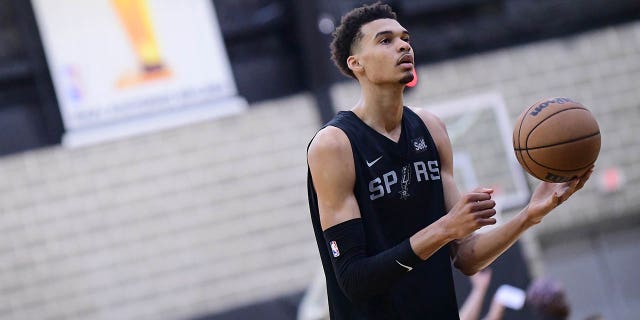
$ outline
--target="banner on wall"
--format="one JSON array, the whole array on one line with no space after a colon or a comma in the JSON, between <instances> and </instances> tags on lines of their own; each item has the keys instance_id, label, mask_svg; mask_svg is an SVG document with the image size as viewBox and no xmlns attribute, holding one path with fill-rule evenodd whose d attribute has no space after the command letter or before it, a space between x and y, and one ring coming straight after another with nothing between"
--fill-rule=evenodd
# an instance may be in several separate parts
<instances>
[{"instance_id":1,"label":"banner on wall","mask_svg":"<svg viewBox=\"0 0 640 320\"><path fill-rule=\"evenodd\" d=\"M237 95L237 90L212 1L206 0L175 1L171 0L32 0L35 13L65 129L63 144L71 146L87 144L194 122L237 112L246 108L246 101Z\"/></svg>"}]
</instances>

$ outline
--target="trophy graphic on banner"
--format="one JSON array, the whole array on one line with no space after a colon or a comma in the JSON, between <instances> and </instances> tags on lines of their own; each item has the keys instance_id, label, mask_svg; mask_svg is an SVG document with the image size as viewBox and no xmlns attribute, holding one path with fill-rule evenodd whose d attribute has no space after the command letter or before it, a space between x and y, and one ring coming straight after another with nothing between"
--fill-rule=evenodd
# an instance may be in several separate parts
<instances>
[{"instance_id":1,"label":"trophy graphic on banner","mask_svg":"<svg viewBox=\"0 0 640 320\"><path fill-rule=\"evenodd\" d=\"M171 72L163 62L154 30L150 12L147 0L112 0L112 4L116 11L137 57L140 67L134 74L128 73L122 76L117 83L117 88L126 88L150 81L165 79L171 77Z\"/></svg>"}]
</instances>

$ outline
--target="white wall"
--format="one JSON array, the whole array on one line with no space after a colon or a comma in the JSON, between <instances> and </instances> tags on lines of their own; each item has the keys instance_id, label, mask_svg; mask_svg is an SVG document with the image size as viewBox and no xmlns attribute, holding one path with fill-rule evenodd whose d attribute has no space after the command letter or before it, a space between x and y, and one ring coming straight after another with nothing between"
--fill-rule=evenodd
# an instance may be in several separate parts
<instances>
[{"instance_id":1,"label":"white wall","mask_svg":"<svg viewBox=\"0 0 640 320\"><path fill-rule=\"evenodd\" d=\"M319 125L309 96L301 95L258 105L244 114L106 144L71 150L55 147L0 159L0 295L0 319L179 319L302 289L313 273L317 254L309 219L305 185L306 177L305 146Z\"/></svg>"}]
</instances>

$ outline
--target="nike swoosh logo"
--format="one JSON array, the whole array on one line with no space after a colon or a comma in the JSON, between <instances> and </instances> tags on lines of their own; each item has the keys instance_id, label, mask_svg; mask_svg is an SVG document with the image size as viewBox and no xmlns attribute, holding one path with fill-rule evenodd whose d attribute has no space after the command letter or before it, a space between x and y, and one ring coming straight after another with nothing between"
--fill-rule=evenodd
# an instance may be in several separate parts
<instances>
[{"instance_id":1,"label":"nike swoosh logo","mask_svg":"<svg viewBox=\"0 0 640 320\"><path fill-rule=\"evenodd\" d=\"M371 167L378 161L383 157L381 156L371 162L367 161L366 162L367 166L370 167Z\"/></svg>"},{"instance_id":2,"label":"nike swoosh logo","mask_svg":"<svg viewBox=\"0 0 640 320\"><path fill-rule=\"evenodd\" d=\"M398 264L408 270L407 271L407 272L412 271L413 267L408 266L401 263L397 260L395 260L396 264L397 262Z\"/></svg>"}]
</instances>

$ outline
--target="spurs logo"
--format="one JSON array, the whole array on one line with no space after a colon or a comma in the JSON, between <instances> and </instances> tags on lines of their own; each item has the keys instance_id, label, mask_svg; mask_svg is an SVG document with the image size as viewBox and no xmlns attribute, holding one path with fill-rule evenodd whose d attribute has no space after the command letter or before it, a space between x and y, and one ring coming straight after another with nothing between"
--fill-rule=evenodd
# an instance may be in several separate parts
<instances>
[{"instance_id":1,"label":"spurs logo","mask_svg":"<svg viewBox=\"0 0 640 320\"><path fill-rule=\"evenodd\" d=\"M440 180L439 161L434 160L425 162L421 161L414 162L413 165L407 165L402 168L400 173L401 177L400 184L400 191L401 198L406 199L404 196L409 197L408 186L411 181L412 177L415 177L415 182L420 183L422 182ZM392 170L375 178L369 182L370 199L374 200L392 193L392 186L396 185L399 181L397 171Z\"/></svg>"}]
</instances>

